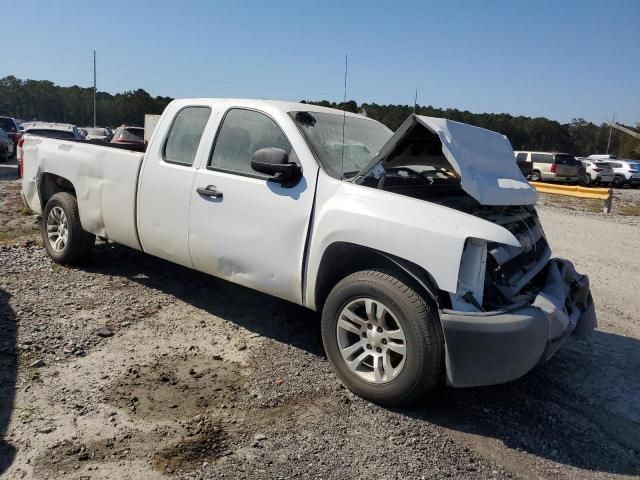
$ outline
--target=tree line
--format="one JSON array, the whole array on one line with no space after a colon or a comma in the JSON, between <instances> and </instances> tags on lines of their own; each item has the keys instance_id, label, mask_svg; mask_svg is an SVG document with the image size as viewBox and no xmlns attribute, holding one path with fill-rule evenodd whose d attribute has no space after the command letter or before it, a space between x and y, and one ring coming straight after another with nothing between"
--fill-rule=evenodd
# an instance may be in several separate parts
<instances>
[{"instance_id":1,"label":"tree line","mask_svg":"<svg viewBox=\"0 0 640 480\"><path fill-rule=\"evenodd\" d=\"M33 120L68 123L82 127L93 125L93 88L85 88L77 86L63 87L46 80L21 80L11 75L0 79L0 115L10 116L28 121ZM167 97L153 97L143 89L114 94L97 91L96 99L97 125L114 127L124 124L143 127L145 114L160 114L173 98Z\"/></svg>"},{"instance_id":2,"label":"tree line","mask_svg":"<svg viewBox=\"0 0 640 480\"><path fill-rule=\"evenodd\" d=\"M514 149L568 152L580 156L585 156L594 153L605 153L611 129L606 124L597 125L580 118L575 119L568 123L562 123L542 117L513 116L505 113L473 113L456 109L447 109L418 105L415 112L420 115L443 117L500 132L508 137ZM22 119L69 123L81 126L91 125L93 120L93 89L76 86L63 87L46 80L21 80L11 75L0 79L0 114ZM143 126L145 114L160 114L172 98L159 96L153 97L143 89L114 94L97 91L97 124L101 126L117 126L123 124ZM354 100L339 103L324 100L306 102L358 113L362 113L383 123L394 131L413 111L413 105L381 105L374 103L357 104ZM640 140L614 129L611 134L609 152L617 154L619 158L631 158L640 159Z\"/></svg>"},{"instance_id":3,"label":"tree line","mask_svg":"<svg viewBox=\"0 0 640 480\"><path fill-rule=\"evenodd\" d=\"M505 113L473 113L450 108L446 109L418 105L415 110L415 114L436 117L442 117L499 132L507 136L515 150L532 150L565 152L580 156L606 152L609 139L610 127L605 124L597 125L582 118L573 119L570 123L562 123L542 117L513 116ZM354 100L338 103L325 100L321 101L306 101L306 103L341 109L356 113L365 113L369 117L379 121L395 131L414 111L413 105L383 105L363 103L359 106ZM640 159L640 140L613 128L608 152L617 154L619 158L627 158Z\"/></svg>"}]
</instances>

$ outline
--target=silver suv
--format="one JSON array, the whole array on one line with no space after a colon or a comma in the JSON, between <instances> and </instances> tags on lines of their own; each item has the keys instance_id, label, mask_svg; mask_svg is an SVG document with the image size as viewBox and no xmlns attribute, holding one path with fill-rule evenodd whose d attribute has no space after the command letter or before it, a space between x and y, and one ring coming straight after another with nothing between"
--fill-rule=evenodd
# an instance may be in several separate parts
<instances>
[{"instance_id":1,"label":"silver suv","mask_svg":"<svg viewBox=\"0 0 640 480\"><path fill-rule=\"evenodd\" d=\"M640 161L636 160L610 160L606 162L610 165L614 172L613 186L620 187L628 185L632 188L638 188L640 185Z\"/></svg>"},{"instance_id":2,"label":"silver suv","mask_svg":"<svg viewBox=\"0 0 640 480\"><path fill-rule=\"evenodd\" d=\"M573 183L578 181L579 177L579 173L578 162L574 156L565 153L549 152L515 151L517 161L523 162L524 161L532 163L530 178L533 181L545 181Z\"/></svg>"}]
</instances>

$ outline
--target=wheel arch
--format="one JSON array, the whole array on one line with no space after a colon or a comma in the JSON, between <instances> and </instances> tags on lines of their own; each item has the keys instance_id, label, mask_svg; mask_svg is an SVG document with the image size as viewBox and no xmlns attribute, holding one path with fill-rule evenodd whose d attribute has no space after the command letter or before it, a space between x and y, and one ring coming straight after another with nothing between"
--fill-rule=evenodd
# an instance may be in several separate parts
<instances>
[{"instance_id":1,"label":"wheel arch","mask_svg":"<svg viewBox=\"0 0 640 480\"><path fill-rule=\"evenodd\" d=\"M38 181L38 196L40 200L40 204L43 211L49 199L55 194L61 192L65 192L69 193L75 197L77 196L75 188L72 182L65 178L59 175L45 172L40 175Z\"/></svg>"},{"instance_id":2,"label":"wheel arch","mask_svg":"<svg viewBox=\"0 0 640 480\"><path fill-rule=\"evenodd\" d=\"M435 303L438 308L448 308L449 296L439 289L436 282L428 271L412 262L394 255L368 247L348 242L334 242L325 249L322 256L315 282L313 307L320 312L331 290L340 280L357 271L373 269L384 269L398 274L408 280L413 288Z\"/></svg>"}]
</instances>

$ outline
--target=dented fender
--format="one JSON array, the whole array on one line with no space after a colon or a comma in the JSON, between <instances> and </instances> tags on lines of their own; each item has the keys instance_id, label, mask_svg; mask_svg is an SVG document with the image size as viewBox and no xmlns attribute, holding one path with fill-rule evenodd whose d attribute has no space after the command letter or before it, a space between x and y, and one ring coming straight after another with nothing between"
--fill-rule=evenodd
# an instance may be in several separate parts
<instances>
[{"instance_id":1,"label":"dented fender","mask_svg":"<svg viewBox=\"0 0 640 480\"><path fill-rule=\"evenodd\" d=\"M76 194L81 224L86 231L136 249L141 249L137 234L135 212L137 180L143 154L135 152L76 142L26 135L23 147L24 153L24 163L23 193L29 208L40 214L44 208L40 194L39 187L44 175L49 174L64 178L72 184Z\"/></svg>"},{"instance_id":2,"label":"dented fender","mask_svg":"<svg viewBox=\"0 0 640 480\"><path fill-rule=\"evenodd\" d=\"M315 284L323 254L329 246L336 242L348 242L378 250L412 262L426 270L433 278L439 289L452 293L456 292L461 259L465 243L468 238L476 238L518 247L520 243L509 231L498 225L474 216L440 205L401 195L337 180L322 172L319 174L315 211L309 248L307 281L305 287L305 305L315 309Z\"/></svg>"}]
</instances>

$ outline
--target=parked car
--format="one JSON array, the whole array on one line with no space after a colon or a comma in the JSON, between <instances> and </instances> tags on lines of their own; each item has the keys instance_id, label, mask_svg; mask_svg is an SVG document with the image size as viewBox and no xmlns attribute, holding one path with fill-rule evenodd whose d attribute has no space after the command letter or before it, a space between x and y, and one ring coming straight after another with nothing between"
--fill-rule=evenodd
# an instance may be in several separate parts
<instances>
[{"instance_id":1,"label":"parked car","mask_svg":"<svg viewBox=\"0 0 640 480\"><path fill-rule=\"evenodd\" d=\"M111 140L111 143L129 146L135 146L144 148L144 128L138 127L126 126L122 125L116 129Z\"/></svg>"},{"instance_id":2,"label":"parked car","mask_svg":"<svg viewBox=\"0 0 640 480\"><path fill-rule=\"evenodd\" d=\"M515 152L516 163L520 170L527 179L531 178L533 171L533 167L532 163L528 159L528 152Z\"/></svg>"},{"instance_id":3,"label":"parked car","mask_svg":"<svg viewBox=\"0 0 640 480\"><path fill-rule=\"evenodd\" d=\"M107 142L111 141L111 134L108 129L99 127L95 128L90 128L90 126L87 130L87 134L85 137L86 140L99 140Z\"/></svg>"},{"instance_id":4,"label":"parked car","mask_svg":"<svg viewBox=\"0 0 640 480\"><path fill-rule=\"evenodd\" d=\"M4 129L0 128L0 161L7 162L13 154L13 143Z\"/></svg>"},{"instance_id":5,"label":"parked car","mask_svg":"<svg viewBox=\"0 0 640 480\"><path fill-rule=\"evenodd\" d=\"M585 158L591 160L604 161L615 160L617 159L617 155L613 154L592 154Z\"/></svg>"},{"instance_id":6,"label":"parked car","mask_svg":"<svg viewBox=\"0 0 640 480\"><path fill-rule=\"evenodd\" d=\"M613 185L617 187L621 187L625 185L628 185L633 188L638 188L640 185L640 161L634 160L616 160L607 162L613 170L614 174Z\"/></svg>"},{"instance_id":7,"label":"parked car","mask_svg":"<svg viewBox=\"0 0 640 480\"><path fill-rule=\"evenodd\" d=\"M322 312L321 331L328 360L345 385L363 398L385 405L407 404L436 387L444 377L454 387L494 384L516 379L551 357L561 346L586 336L597 322L587 277L576 272L569 261L553 258L534 206L538 196L517 167L509 140L496 132L440 118L411 115L395 133L371 118L309 104L233 99L184 99L172 101L166 108L145 153L81 142L25 137L22 194L28 207L41 215L44 247L54 261L65 265L88 259L97 236ZM355 146L346 157L336 145Z\"/></svg>"},{"instance_id":8,"label":"parked car","mask_svg":"<svg viewBox=\"0 0 640 480\"><path fill-rule=\"evenodd\" d=\"M8 135L12 142L12 146L10 155L12 156L16 153L17 145L21 135L20 130L17 123L14 118L10 117L4 117L0 116L0 126Z\"/></svg>"},{"instance_id":9,"label":"parked car","mask_svg":"<svg viewBox=\"0 0 640 480\"><path fill-rule=\"evenodd\" d=\"M59 123L39 122L34 122L29 124L25 127L24 134L38 135L42 137L64 139L72 139L81 140L84 138L79 129L75 125Z\"/></svg>"},{"instance_id":10,"label":"parked car","mask_svg":"<svg viewBox=\"0 0 640 480\"><path fill-rule=\"evenodd\" d=\"M585 171L584 180L580 182L586 185L610 184L614 181L614 173L609 163L605 162L586 159L581 159L579 160Z\"/></svg>"},{"instance_id":11,"label":"parked car","mask_svg":"<svg viewBox=\"0 0 640 480\"><path fill-rule=\"evenodd\" d=\"M579 178L579 173L578 162L574 156L565 153L547 152L523 151L515 151L516 156L522 153L527 155L527 161L532 163L531 181L544 181L574 183L578 182Z\"/></svg>"}]
</instances>

